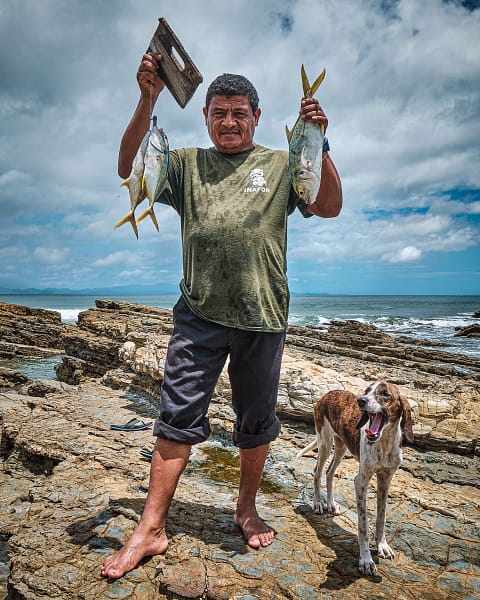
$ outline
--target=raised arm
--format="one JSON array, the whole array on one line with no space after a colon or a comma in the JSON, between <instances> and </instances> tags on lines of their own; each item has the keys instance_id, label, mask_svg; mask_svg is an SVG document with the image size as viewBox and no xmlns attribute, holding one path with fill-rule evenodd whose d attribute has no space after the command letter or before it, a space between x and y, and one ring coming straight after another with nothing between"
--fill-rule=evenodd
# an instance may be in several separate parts
<instances>
[{"instance_id":1,"label":"raised arm","mask_svg":"<svg viewBox=\"0 0 480 600\"><path fill-rule=\"evenodd\" d=\"M323 152L322 173L319 191L315 202L307 207L308 211L313 214L325 218L338 216L342 207L342 188L340 178L336 168L328 152ZM311 121L323 126L326 132L328 125L328 120L323 110L315 98L303 98L301 105L300 114L302 119Z\"/></svg>"},{"instance_id":2,"label":"raised arm","mask_svg":"<svg viewBox=\"0 0 480 600\"><path fill-rule=\"evenodd\" d=\"M148 129L152 112L159 94L164 87L164 83L157 73L158 64L161 59L161 55L148 53L143 55L141 63L137 72L137 80L140 90L140 99L133 115L123 135L120 146L118 162L118 174L123 178L128 178L132 167L132 163L141 142L145 134Z\"/></svg>"}]
</instances>

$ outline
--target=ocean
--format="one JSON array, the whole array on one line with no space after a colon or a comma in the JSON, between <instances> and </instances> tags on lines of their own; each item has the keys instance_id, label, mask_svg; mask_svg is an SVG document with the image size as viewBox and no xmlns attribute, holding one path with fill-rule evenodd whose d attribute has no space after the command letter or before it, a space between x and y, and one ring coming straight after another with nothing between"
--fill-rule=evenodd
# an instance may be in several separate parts
<instances>
[{"instance_id":1,"label":"ocean","mask_svg":"<svg viewBox=\"0 0 480 600\"><path fill-rule=\"evenodd\" d=\"M309 325L324 328L333 320L355 320L374 325L393 336L404 335L434 343L445 343L449 345L445 350L471 356L480 357L480 340L474 338L454 337L456 327L463 327L480 321L480 318L474 318L474 313L480 311L480 296L428 296L318 295L291 295L289 322L293 325ZM95 307L95 300L101 296L87 295L0 295L0 302L5 302L60 311L63 321L74 324L80 311ZM115 296L111 295L109 299L123 300L157 307L172 308L177 299L177 295L129 295Z\"/></svg>"}]
</instances>

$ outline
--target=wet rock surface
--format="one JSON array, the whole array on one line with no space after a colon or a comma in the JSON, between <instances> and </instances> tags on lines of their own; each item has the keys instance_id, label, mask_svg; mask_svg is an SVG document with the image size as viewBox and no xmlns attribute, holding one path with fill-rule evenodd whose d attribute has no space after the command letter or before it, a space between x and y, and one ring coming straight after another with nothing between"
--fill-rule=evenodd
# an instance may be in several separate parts
<instances>
[{"instance_id":1,"label":"wet rock surface","mask_svg":"<svg viewBox=\"0 0 480 600\"><path fill-rule=\"evenodd\" d=\"M480 338L480 323L476 323L465 327L456 328L457 332L455 335L458 336Z\"/></svg>"},{"instance_id":2,"label":"wet rock surface","mask_svg":"<svg viewBox=\"0 0 480 600\"><path fill-rule=\"evenodd\" d=\"M165 555L148 559L120 580L111 583L100 576L101 562L125 542L141 516L148 487L149 463L139 452L153 449L152 431L122 432L109 430L110 423L124 423L133 417L154 419L171 323L171 312L104 300L96 308L82 313L78 327L61 326L61 347L69 349L58 369L59 381L32 381L10 369L1 370L0 414L2 423L0 486L0 593L10 599L195 598L227 599L428 598L444 599L477 598L480 594L480 513L478 437L479 363L455 355L401 343L368 326L337 323L326 332L303 327L289 330L278 403L283 425L280 437L273 443L259 497L259 512L276 531L276 540L270 547L256 551L248 548L232 520L238 483L238 454L230 442L233 419L227 376L220 377L210 411L213 439L195 447L173 503L168 526L170 545ZM396 382L413 407L416 419L414 446L405 448L403 465L394 477L388 501L387 538L396 553L394 561L379 560L377 578L359 575L354 491L355 461L348 457L341 462L335 484L337 500L343 509L339 516L315 514L311 508L314 453L297 460L296 453L313 439L312 403L328 389L341 388L361 392L370 381L382 377ZM376 497L374 482L367 498L373 527Z\"/></svg>"}]
</instances>

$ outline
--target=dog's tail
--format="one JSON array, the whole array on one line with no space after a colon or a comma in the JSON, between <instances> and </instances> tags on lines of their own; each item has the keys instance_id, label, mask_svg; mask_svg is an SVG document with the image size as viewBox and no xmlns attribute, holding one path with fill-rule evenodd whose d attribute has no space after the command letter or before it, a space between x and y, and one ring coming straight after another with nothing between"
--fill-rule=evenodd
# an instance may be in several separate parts
<instances>
[{"instance_id":1,"label":"dog's tail","mask_svg":"<svg viewBox=\"0 0 480 600\"><path fill-rule=\"evenodd\" d=\"M316 437L313 441L304 448L297 453L296 456L297 459L303 456L303 455L317 447L317 441Z\"/></svg>"}]
</instances>

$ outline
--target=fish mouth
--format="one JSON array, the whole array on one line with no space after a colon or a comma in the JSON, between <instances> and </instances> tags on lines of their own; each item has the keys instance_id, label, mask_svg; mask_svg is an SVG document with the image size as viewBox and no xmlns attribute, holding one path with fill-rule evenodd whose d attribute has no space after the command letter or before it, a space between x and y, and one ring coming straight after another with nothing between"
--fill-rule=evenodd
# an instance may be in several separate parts
<instances>
[{"instance_id":1,"label":"fish mouth","mask_svg":"<svg viewBox=\"0 0 480 600\"><path fill-rule=\"evenodd\" d=\"M377 413L368 413L369 424L365 431L366 436L369 442L374 442L379 439L386 420L385 415L381 412Z\"/></svg>"}]
</instances>

